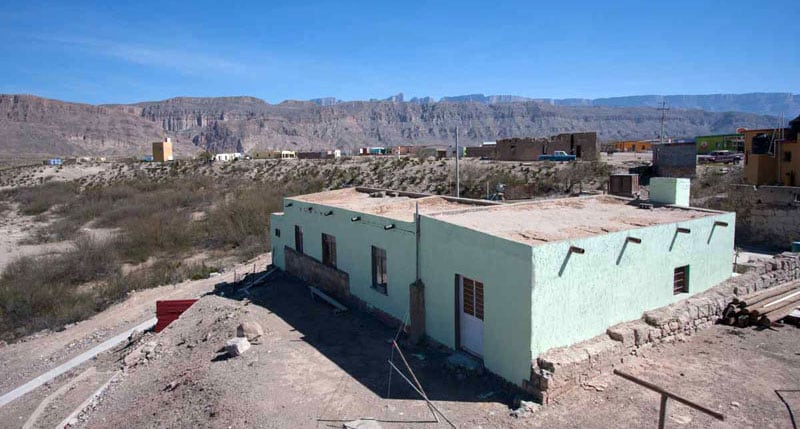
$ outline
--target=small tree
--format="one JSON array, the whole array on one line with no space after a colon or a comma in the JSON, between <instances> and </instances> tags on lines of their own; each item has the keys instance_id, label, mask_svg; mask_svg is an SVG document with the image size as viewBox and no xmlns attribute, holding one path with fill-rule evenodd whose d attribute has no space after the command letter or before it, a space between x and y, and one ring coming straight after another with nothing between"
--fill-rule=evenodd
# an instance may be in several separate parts
<instances>
[{"instance_id":1,"label":"small tree","mask_svg":"<svg viewBox=\"0 0 800 429\"><path fill-rule=\"evenodd\" d=\"M200 153L198 158L204 163L211 163L214 159L214 154L213 154L208 151L204 151Z\"/></svg>"}]
</instances>

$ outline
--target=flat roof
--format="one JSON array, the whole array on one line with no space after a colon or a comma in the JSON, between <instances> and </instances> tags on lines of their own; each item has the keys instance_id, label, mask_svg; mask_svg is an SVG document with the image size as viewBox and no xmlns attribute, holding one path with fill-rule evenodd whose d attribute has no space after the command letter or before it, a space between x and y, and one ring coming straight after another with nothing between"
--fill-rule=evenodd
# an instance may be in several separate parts
<instances>
[{"instance_id":1,"label":"flat roof","mask_svg":"<svg viewBox=\"0 0 800 429\"><path fill-rule=\"evenodd\" d=\"M437 219L482 232L535 246L542 244L664 224L675 223L715 215L719 213L707 210L669 206L657 206L652 209L641 209L632 200L604 195L596 196L537 201L510 204L466 210L453 211L432 215Z\"/></svg>"},{"instance_id":2,"label":"flat roof","mask_svg":"<svg viewBox=\"0 0 800 429\"><path fill-rule=\"evenodd\" d=\"M418 203L420 213L459 226L535 246L542 244L658 225L676 223L693 219L716 215L722 213L711 210L658 205L651 209L640 209L638 203L626 198L604 195L577 197L499 204L494 202L390 191L382 191L359 188L347 188L289 198L298 201L322 205L409 222L413 222L415 209Z\"/></svg>"},{"instance_id":3,"label":"flat roof","mask_svg":"<svg viewBox=\"0 0 800 429\"><path fill-rule=\"evenodd\" d=\"M369 214L381 216L401 221L413 222L417 203L421 214L431 214L451 210L464 209L493 203L463 199L457 200L440 196L381 190L370 190L363 188L347 188L336 190L298 196L290 198L298 201L322 205ZM372 195L382 195L378 197Z\"/></svg>"}]
</instances>

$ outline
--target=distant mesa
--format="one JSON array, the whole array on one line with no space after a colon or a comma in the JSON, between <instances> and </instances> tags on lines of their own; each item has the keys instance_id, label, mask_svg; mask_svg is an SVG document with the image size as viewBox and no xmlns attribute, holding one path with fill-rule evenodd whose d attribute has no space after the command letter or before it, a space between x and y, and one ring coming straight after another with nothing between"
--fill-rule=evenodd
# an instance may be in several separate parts
<instances>
[{"instance_id":1,"label":"distant mesa","mask_svg":"<svg viewBox=\"0 0 800 429\"><path fill-rule=\"evenodd\" d=\"M654 108L665 99L671 108L666 124L666 134L676 138L732 133L738 128L775 128L781 120L777 117L762 114L778 111L790 118L800 113L800 96L787 93L739 94L694 96L641 96L600 99L539 99L510 95L488 95L478 94L444 97L438 102L430 97L415 97L407 100L402 92L374 102L343 101L334 97L271 104L254 97L181 97L130 104L89 105L42 98L30 95L0 95L0 157L129 156L139 158L152 152L149 143L170 137L177 157L190 157L202 151L221 153L263 151L354 150L359 147L412 145L448 147L454 143L456 128L463 146L476 146L483 142L518 137L540 138L567 132L597 131L600 142L656 138L660 129L661 112Z\"/></svg>"}]
</instances>

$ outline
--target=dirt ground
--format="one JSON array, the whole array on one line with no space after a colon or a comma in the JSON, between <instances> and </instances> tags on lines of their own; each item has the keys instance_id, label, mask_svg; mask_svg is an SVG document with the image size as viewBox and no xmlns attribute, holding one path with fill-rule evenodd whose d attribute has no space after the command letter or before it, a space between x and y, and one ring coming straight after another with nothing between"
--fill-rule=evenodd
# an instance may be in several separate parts
<instances>
[{"instance_id":1,"label":"dirt ground","mask_svg":"<svg viewBox=\"0 0 800 429\"><path fill-rule=\"evenodd\" d=\"M262 269L271 263L271 254L266 254L228 270L219 276L134 292L124 301L111 307L92 318L69 326L61 332L43 332L30 336L19 342L0 347L0 393L5 393L88 350L115 335L154 317L156 300L198 297L212 290L217 283L232 281L235 274L239 276L252 270L253 265ZM98 366L98 371L116 371L115 365L103 365L100 360L90 362L79 367L0 409L0 421L20 423L20 427L41 402L50 394L89 367ZM70 391L70 397L81 397L73 387ZM47 412L48 419L61 413ZM62 418L70 413L63 412Z\"/></svg>"},{"instance_id":2,"label":"dirt ground","mask_svg":"<svg viewBox=\"0 0 800 429\"><path fill-rule=\"evenodd\" d=\"M202 299L163 333L142 339L156 347L151 359L129 365L123 364L127 351L103 356L102 365L117 366L125 371L119 382L113 383L80 425L84 427L340 427L344 421L367 418L377 419L382 427L448 427L445 422L435 423L424 402L394 373L390 385L388 359L392 358L391 340L397 332L369 316L358 312L335 313L326 303L312 300L306 286L293 280L281 280L253 290L248 300L211 296ZM685 341L642 350L642 357L627 362L619 368L725 414L723 423L672 401L668 413L670 427L703 428L793 428L790 413L800 411L800 331L791 325L769 330L738 329L719 325L705 330ZM659 395L619 377L606 374L525 418L512 417L510 406L518 392L507 387L496 376L452 370L446 366L448 350L402 345L411 366L435 405L458 427L627 428L655 427L658 417ZM243 320L257 321L266 331L262 339L240 357L230 358L222 350L225 341L235 335L235 327Z\"/></svg>"},{"instance_id":3,"label":"dirt ground","mask_svg":"<svg viewBox=\"0 0 800 429\"><path fill-rule=\"evenodd\" d=\"M71 247L71 242L62 242L38 244L21 244L20 242L28 239L36 228L42 226L44 223L38 223L34 220L34 216L27 216L21 215L15 207L0 214L0 272L13 260L23 256L29 256L63 252Z\"/></svg>"}]
</instances>

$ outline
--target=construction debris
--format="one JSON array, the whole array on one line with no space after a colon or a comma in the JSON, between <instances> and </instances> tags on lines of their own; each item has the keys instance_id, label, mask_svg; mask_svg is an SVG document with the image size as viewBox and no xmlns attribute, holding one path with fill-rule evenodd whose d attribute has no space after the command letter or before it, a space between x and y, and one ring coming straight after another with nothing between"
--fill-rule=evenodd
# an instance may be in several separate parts
<instances>
[{"instance_id":1,"label":"construction debris","mask_svg":"<svg viewBox=\"0 0 800 429\"><path fill-rule=\"evenodd\" d=\"M752 325L758 325L764 327L768 327L786 317L791 315L800 305L800 281L792 281L776 287L756 292L733 300L726 308L721 319L721 323L741 327L746 327Z\"/></svg>"},{"instance_id":2,"label":"construction debris","mask_svg":"<svg viewBox=\"0 0 800 429\"><path fill-rule=\"evenodd\" d=\"M251 345L247 338L236 337L231 339L226 342L225 348L228 354L233 357L236 357L242 354L249 349Z\"/></svg>"}]
</instances>

